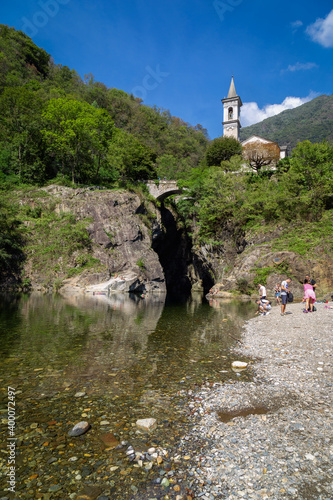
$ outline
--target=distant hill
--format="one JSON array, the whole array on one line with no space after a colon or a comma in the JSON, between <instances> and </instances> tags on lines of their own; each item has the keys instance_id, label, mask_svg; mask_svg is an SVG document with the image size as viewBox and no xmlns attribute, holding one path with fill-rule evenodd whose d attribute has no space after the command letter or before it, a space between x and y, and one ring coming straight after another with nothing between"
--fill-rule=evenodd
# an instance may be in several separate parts
<instances>
[{"instance_id":1,"label":"distant hill","mask_svg":"<svg viewBox=\"0 0 333 500\"><path fill-rule=\"evenodd\" d=\"M305 104L293 109L284 111L282 113L266 119L259 123L241 129L240 134L240 140L242 141L255 134L277 142L281 146L286 145L289 149L293 149L299 141L309 140L312 142L320 142L324 140L333 141L333 94L331 95L322 95Z\"/></svg>"}]
</instances>

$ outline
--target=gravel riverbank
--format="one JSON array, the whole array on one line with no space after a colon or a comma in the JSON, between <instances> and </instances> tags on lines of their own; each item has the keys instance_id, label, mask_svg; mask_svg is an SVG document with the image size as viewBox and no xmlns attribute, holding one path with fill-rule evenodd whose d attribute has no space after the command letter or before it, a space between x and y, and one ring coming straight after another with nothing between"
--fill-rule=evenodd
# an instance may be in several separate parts
<instances>
[{"instance_id":1,"label":"gravel riverbank","mask_svg":"<svg viewBox=\"0 0 333 500\"><path fill-rule=\"evenodd\" d=\"M193 465L189 472L194 496L203 500L216 498L239 499L284 499L325 500L333 498L332 467L332 370L332 341L333 309L324 307L331 304L316 304L318 312L303 314L303 304L287 304L288 315L280 316L280 307L274 307L269 315L256 317L246 323L242 343L236 350L239 360L252 359L247 369L253 370L254 377L252 382L232 382L204 388L189 402L189 410L197 422L191 433L183 438L181 445L181 453L191 456Z\"/></svg>"}]
</instances>

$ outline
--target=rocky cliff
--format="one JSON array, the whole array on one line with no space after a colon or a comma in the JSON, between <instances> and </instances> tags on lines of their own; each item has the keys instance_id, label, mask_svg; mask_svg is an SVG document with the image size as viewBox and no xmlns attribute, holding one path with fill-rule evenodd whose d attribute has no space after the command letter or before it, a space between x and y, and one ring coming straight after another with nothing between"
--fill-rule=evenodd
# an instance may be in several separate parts
<instances>
[{"instance_id":1,"label":"rocky cliff","mask_svg":"<svg viewBox=\"0 0 333 500\"><path fill-rule=\"evenodd\" d=\"M207 293L212 287L216 297L228 294L257 294L256 285L260 280L267 285L268 293L272 295L275 284L287 276L292 277L292 288L296 298L301 298L303 294L302 282L306 273L315 278L318 284L317 296L328 297L333 293L333 260L324 245L316 249L316 253L307 258L284 248L283 228L277 227L271 232L247 232L233 228L231 220L226 226L218 246L193 244L178 216L175 209L153 203L139 191L135 193L122 190L112 190L93 188L72 189L53 185L45 188L28 190L10 196L20 207L19 217L23 221L25 244L24 252L26 256L22 273L16 280L36 290L48 291L55 290L65 293L84 291L103 293L110 290L116 292L154 292L178 294L190 293L193 289ZM192 226L191 231L195 242L197 228ZM280 238L280 249L275 243Z\"/></svg>"},{"instance_id":2,"label":"rocky cliff","mask_svg":"<svg viewBox=\"0 0 333 500\"><path fill-rule=\"evenodd\" d=\"M316 254L310 258L288 250L277 250L276 245L276 240L280 235L280 229L276 228L275 232L262 234L245 233L241 247L236 244L231 234L226 240L223 248L218 251L206 252L206 258L210 261L216 277L216 283L211 291L214 296L228 297L230 292L236 291L257 296L257 283L266 284L268 296L273 297L275 285L287 277L292 279L291 288L296 299L301 299L304 294L302 285L305 276L309 275L315 279L318 285L316 292L319 298L330 299L333 292L333 260L332 255L328 254L324 248L318 248Z\"/></svg>"},{"instance_id":3,"label":"rocky cliff","mask_svg":"<svg viewBox=\"0 0 333 500\"><path fill-rule=\"evenodd\" d=\"M174 214L164 206L160 209L141 195L125 191L88 188L74 189L57 186L50 186L39 191L38 197L27 194L19 203L29 207L30 212L38 208L42 218L44 211L52 209L59 223L66 214L73 216L73 226L79 222L85 224L85 230L90 237L84 248L72 246L62 252L48 253L47 263L37 258L34 243L42 237L38 229L40 221L25 221L28 231L24 276L28 277L34 290L56 289L64 293L73 289L98 293L109 290L117 291L179 293L189 292L192 288L206 291L213 283L208 266L193 254L190 240L182 229L178 227ZM46 250L50 246L51 230L43 243ZM56 225L53 219L50 224L56 232ZM56 246L61 247L61 233Z\"/></svg>"}]
</instances>

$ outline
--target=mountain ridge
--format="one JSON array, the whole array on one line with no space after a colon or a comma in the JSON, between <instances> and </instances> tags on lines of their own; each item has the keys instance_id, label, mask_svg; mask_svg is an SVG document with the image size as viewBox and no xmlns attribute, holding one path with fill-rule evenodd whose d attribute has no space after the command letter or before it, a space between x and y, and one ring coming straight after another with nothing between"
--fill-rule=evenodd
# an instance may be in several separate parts
<instances>
[{"instance_id":1,"label":"mountain ridge","mask_svg":"<svg viewBox=\"0 0 333 500\"><path fill-rule=\"evenodd\" d=\"M320 142L324 140L333 141L333 95L328 95L324 94L302 105L292 109L284 111L272 117L268 118L258 123L241 129L240 134L240 140L243 141L252 135L259 135L276 142L281 146L288 146L289 150L293 149L299 142L306 140L313 142Z\"/></svg>"}]
</instances>

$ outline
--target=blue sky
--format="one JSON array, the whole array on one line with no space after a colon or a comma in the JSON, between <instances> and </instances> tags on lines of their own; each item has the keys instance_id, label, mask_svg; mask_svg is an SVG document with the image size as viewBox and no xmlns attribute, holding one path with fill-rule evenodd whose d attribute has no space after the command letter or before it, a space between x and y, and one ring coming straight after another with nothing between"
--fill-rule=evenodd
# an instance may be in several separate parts
<instances>
[{"instance_id":1,"label":"blue sky","mask_svg":"<svg viewBox=\"0 0 333 500\"><path fill-rule=\"evenodd\" d=\"M192 125L201 124L212 139L222 135L222 111L221 98L226 98L233 73L237 92L243 102L241 121L243 127L323 94L332 94L333 40L333 16L332 1L286 0L168 0L12 0L0 5L0 22L24 31L41 47L51 54L56 62L76 70L82 78L89 73L109 87L118 88L142 98L146 104L170 110L171 114L179 117Z\"/></svg>"}]
</instances>

